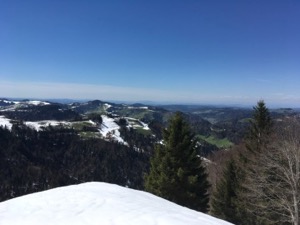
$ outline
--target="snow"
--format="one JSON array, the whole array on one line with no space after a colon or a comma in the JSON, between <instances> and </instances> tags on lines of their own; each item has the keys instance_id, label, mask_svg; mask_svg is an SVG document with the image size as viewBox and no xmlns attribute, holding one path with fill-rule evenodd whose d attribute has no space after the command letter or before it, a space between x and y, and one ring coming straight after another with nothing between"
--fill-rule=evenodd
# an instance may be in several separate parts
<instances>
[{"instance_id":1,"label":"snow","mask_svg":"<svg viewBox=\"0 0 300 225\"><path fill-rule=\"evenodd\" d=\"M150 130L149 126L147 126L149 125L137 119L129 117L125 117L124 116L125 120L126 118L129 124L127 127L137 128L141 128L145 130Z\"/></svg>"},{"instance_id":2,"label":"snow","mask_svg":"<svg viewBox=\"0 0 300 225\"><path fill-rule=\"evenodd\" d=\"M2 102L9 104L18 104L20 102L15 102L6 100L2 100Z\"/></svg>"},{"instance_id":3,"label":"snow","mask_svg":"<svg viewBox=\"0 0 300 225\"><path fill-rule=\"evenodd\" d=\"M105 103L104 106L105 106L105 110L106 110L112 107L113 106L107 103Z\"/></svg>"},{"instance_id":4,"label":"snow","mask_svg":"<svg viewBox=\"0 0 300 225\"><path fill-rule=\"evenodd\" d=\"M34 122L30 121L24 122L26 125L38 131L40 131L42 127L48 127L49 125L53 126L66 125L70 125L70 123L65 121L48 120L44 120L46 121L40 121Z\"/></svg>"},{"instance_id":5,"label":"snow","mask_svg":"<svg viewBox=\"0 0 300 225\"><path fill-rule=\"evenodd\" d=\"M141 121L140 121L143 126L143 129L146 130L150 130L149 126L147 126L149 125L145 123Z\"/></svg>"},{"instance_id":6,"label":"snow","mask_svg":"<svg viewBox=\"0 0 300 225\"><path fill-rule=\"evenodd\" d=\"M120 131L119 133L120 126L117 124L115 122L113 118L110 118L104 115L102 115L102 123L100 129L101 130L99 130L103 137L107 138L111 139L110 138L124 144L124 145L128 145L128 143L123 140L120 136Z\"/></svg>"},{"instance_id":7,"label":"snow","mask_svg":"<svg viewBox=\"0 0 300 225\"><path fill-rule=\"evenodd\" d=\"M10 105L0 107L3 108L0 111L14 111L19 108L24 106L26 107L30 105L39 106L50 105L50 103L48 102L34 100L26 101L13 101L3 100L1 101L10 104Z\"/></svg>"},{"instance_id":8,"label":"snow","mask_svg":"<svg viewBox=\"0 0 300 225\"><path fill-rule=\"evenodd\" d=\"M202 161L203 161L205 165L214 164L215 164L215 163L208 159L204 157L201 157L199 154L198 157L200 157Z\"/></svg>"},{"instance_id":9,"label":"snow","mask_svg":"<svg viewBox=\"0 0 300 225\"><path fill-rule=\"evenodd\" d=\"M145 192L130 189L111 184L95 182L81 184L58 188L28 195L13 199L0 203L0 224L11 225L64 225L68 224L77 225L174 225L231 225L229 223L202 213L177 205L168 201Z\"/></svg>"},{"instance_id":10,"label":"snow","mask_svg":"<svg viewBox=\"0 0 300 225\"><path fill-rule=\"evenodd\" d=\"M10 119L3 117L5 116L0 116L0 126L5 127L6 125L6 129L7 127L10 131L12 127L11 121L10 123Z\"/></svg>"},{"instance_id":11,"label":"snow","mask_svg":"<svg viewBox=\"0 0 300 225\"><path fill-rule=\"evenodd\" d=\"M95 122L91 120L87 121L93 125L94 125L98 124L96 123Z\"/></svg>"},{"instance_id":12,"label":"snow","mask_svg":"<svg viewBox=\"0 0 300 225\"><path fill-rule=\"evenodd\" d=\"M35 106L40 105L48 105L51 103L39 101L27 101L28 104L37 105Z\"/></svg>"},{"instance_id":13,"label":"snow","mask_svg":"<svg viewBox=\"0 0 300 225\"><path fill-rule=\"evenodd\" d=\"M145 110L150 109L146 106L142 107L137 107L129 106L126 108L131 109L147 109Z\"/></svg>"}]
</instances>

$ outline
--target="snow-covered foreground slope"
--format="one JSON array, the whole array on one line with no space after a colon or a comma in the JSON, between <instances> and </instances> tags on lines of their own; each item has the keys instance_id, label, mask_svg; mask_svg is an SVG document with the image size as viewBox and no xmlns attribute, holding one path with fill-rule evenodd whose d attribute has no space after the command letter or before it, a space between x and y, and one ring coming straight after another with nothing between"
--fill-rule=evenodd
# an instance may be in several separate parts
<instances>
[{"instance_id":1,"label":"snow-covered foreground slope","mask_svg":"<svg viewBox=\"0 0 300 225\"><path fill-rule=\"evenodd\" d=\"M0 203L0 224L11 225L69 225L130 225L230 225L230 223L220 220L202 213L185 208L165 200L148 193L130 189L110 184L93 182L59 188L20 197Z\"/></svg>"}]
</instances>

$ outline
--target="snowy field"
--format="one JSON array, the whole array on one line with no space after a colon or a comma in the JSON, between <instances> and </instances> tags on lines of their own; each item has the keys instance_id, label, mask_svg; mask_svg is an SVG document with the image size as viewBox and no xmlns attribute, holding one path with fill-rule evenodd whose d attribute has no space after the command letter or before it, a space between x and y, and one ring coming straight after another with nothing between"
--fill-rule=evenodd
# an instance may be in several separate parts
<instances>
[{"instance_id":1,"label":"snowy field","mask_svg":"<svg viewBox=\"0 0 300 225\"><path fill-rule=\"evenodd\" d=\"M116 123L115 122L113 118L110 118L104 115L102 115L102 120L103 120L101 125L100 130L99 130L103 137L106 138L110 137L115 140L119 142L125 144L123 145L128 145L128 143L123 140L120 136L119 128L120 130L120 128L118 124Z\"/></svg>"},{"instance_id":2,"label":"snowy field","mask_svg":"<svg viewBox=\"0 0 300 225\"><path fill-rule=\"evenodd\" d=\"M72 123L64 121L48 120L44 120L46 121L41 121L33 122L29 121L25 122L26 126L27 126L34 129L38 131L40 131L42 127L48 127L49 125L53 126L66 125L68 126Z\"/></svg>"},{"instance_id":3,"label":"snowy field","mask_svg":"<svg viewBox=\"0 0 300 225\"><path fill-rule=\"evenodd\" d=\"M230 225L230 223L217 219L208 215L185 208L160 198L148 193L105 183L93 182L59 188L28 195L3 202L0 203L0 224L7 225L98 225Z\"/></svg>"},{"instance_id":4,"label":"snowy field","mask_svg":"<svg viewBox=\"0 0 300 225\"><path fill-rule=\"evenodd\" d=\"M50 105L50 103L49 102L39 101L12 101L4 100L0 100L0 101L11 105L5 106L0 107L0 111L14 111L19 108L22 107L30 105L39 106Z\"/></svg>"},{"instance_id":5,"label":"snowy field","mask_svg":"<svg viewBox=\"0 0 300 225\"><path fill-rule=\"evenodd\" d=\"M137 119L129 117L123 117L128 121L129 125L126 127L131 128L131 127L134 128L141 128L145 130L150 130L149 126L147 126L149 125Z\"/></svg>"},{"instance_id":6,"label":"snowy field","mask_svg":"<svg viewBox=\"0 0 300 225\"><path fill-rule=\"evenodd\" d=\"M35 105L37 106L38 105L49 105L50 103L42 101L29 101L25 102L28 104Z\"/></svg>"},{"instance_id":7,"label":"snowy field","mask_svg":"<svg viewBox=\"0 0 300 225\"><path fill-rule=\"evenodd\" d=\"M0 116L0 126L5 127L5 125L7 129L11 130L12 126L11 121L10 123L10 119L3 117L5 116Z\"/></svg>"}]
</instances>

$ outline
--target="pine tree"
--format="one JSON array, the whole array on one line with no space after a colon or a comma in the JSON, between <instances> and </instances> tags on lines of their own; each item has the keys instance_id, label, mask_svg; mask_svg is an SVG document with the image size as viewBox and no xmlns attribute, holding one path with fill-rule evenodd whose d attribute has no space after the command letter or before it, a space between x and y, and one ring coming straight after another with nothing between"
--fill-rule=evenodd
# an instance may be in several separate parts
<instances>
[{"instance_id":1,"label":"pine tree","mask_svg":"<svg viewBox=\"0 0 300 225\"><path fill-rule=\"evenodd\" d=\"M196 141L189 125L180 113L176 113L174 117L170 119L169 125L164 134L164 140L163 145L156 146L154 155L151 159L151 165L150 172L145 177L145 189L154 194L184 206L203 212L207 212L209 199L207 191L209 186L205 169L201 164L201 159L197 154Z\"/></svg>"}]
</instances>

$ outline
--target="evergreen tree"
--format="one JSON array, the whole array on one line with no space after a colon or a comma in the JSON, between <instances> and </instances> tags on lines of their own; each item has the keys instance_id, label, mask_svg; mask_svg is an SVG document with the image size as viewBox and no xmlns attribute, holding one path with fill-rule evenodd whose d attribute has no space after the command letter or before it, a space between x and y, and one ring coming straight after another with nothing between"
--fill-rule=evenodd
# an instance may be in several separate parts
<instances>
[{"instance_id":1,"label":"evergreen tree","mask_svg":"<svg viewBox=\"0 0 300 225\"><path fill-rule=\"evenodd\" d=\"M272 131L272 125L273 125L270 113L263 100L260 100L255 107L253 107L254 112L253 113L253 117L251 121L250 122L249 133L247 139L247 149L251 151L252 152L258 152L260 151L267 146L269 137Z\"/></svg>"},{"instance_id":2,"label":"evergreen tree","mask_svg":"<svg viewBox=\"0 0 300 225\"><path fill-rule=\"evenodd\" d=\"M155 149L154 155L151 160L151 166L149 174L145 176L145 189L154 194L184 206L203 212L207 212L209 199L207 191L209 186L205 169L201 164L201 159L197 154L196 141L189 125L183 118L181 114L177 113L174 117L170 119L169 126L164 132L164 141L162 145L158 145Z\"/></svg>"},{"instance_id":3,"label":"evergreen tree","mask_svg":"<svg viewBox=\"0 0 300 225\"><path fill-rule=\"evenodd\" d=\"M213 194L211 205L212 208L211 213L216 216L234 223L237 224L244 225L267 224L262 219L257 217L253 212L250 202L253 202L254 198L250 197L252 192L251 187L252 189L251 183L248 182L250 173L253 171L252 165L257 161L260 155L267 147L270 141L270 136L272 132L272 121L270 113L263 100L257 102L257 105L253 109L253 116L250 125L247 137L246 138L246 152L244 150L237 155L237 159L235 162L232 158L228 163L222 178L217 185L217 187Z\"/></svg>"},{"instance_id":4,"label":"evergreen tree","mask_svg":"<svg viewBox=\"0 0 300 225\"><path fill-rule=\"evenodd\" d=\"M225 170L224 170L222 179L218 183L215 191L212 195L211 204L211 214L217 217L228 221L237 224L244 224L245 219L241 215L245 213L243 209L240 208L238 200L238 193L240 186L240 177L239 168L234 159L230 159L226 166Z\"/></svg>"},{"instance_id":5,"label":"evergreen tree","mask_svg":"<svg viewBox=\"0 0 300 225\"><path fill-rule=\"evenodd\" d=\"M259 100L254 108L253 106L253 116L250 125L249 129L248 134L245 141L247 150L242 154L241 153L239 158L240 164L240 173L241 175L239 179L240 185L238 193L237 201L237 205L240 210L244 210L246 219L248 220L244 220L242 224L247 224L251 225L260 224L258 225L269 224L262 217L258 217L256 213L254 213L256 206L262 204L263 199L254 198L253 196L254 184L251 180L251 176L253 178L260 176L258 172L261 169L256 166L258 161L260 161L262 155L268 150L273 130L273 124L271 116L269 110L266 106L264 100Z\"/></svg>"}]
</instances>

